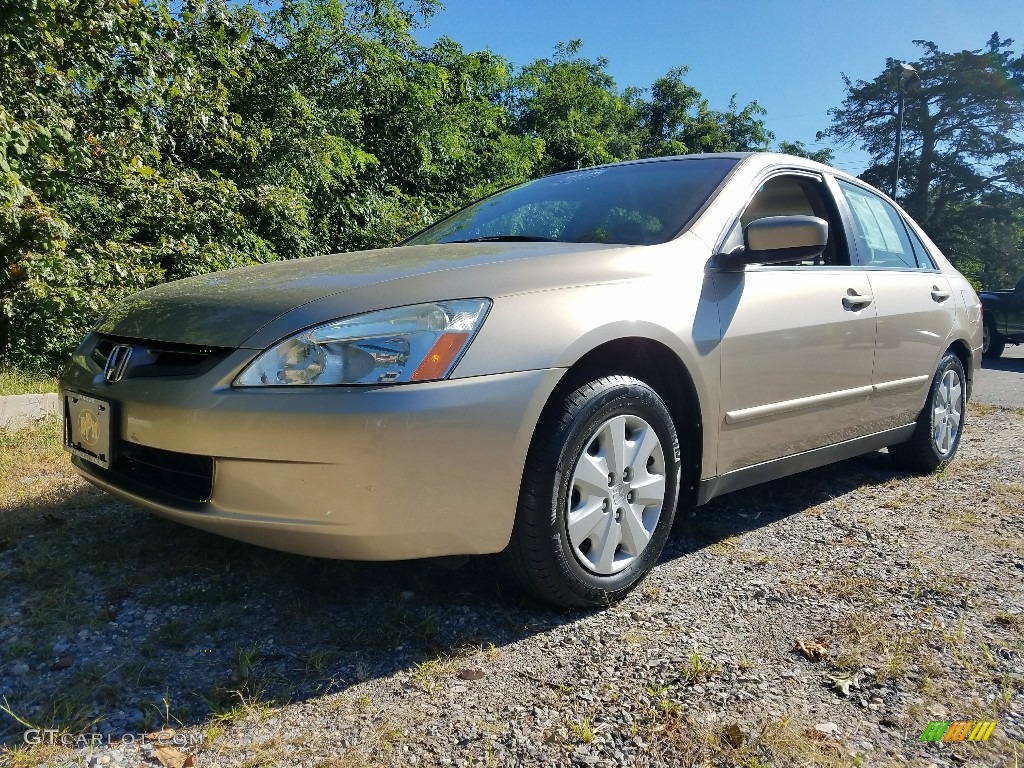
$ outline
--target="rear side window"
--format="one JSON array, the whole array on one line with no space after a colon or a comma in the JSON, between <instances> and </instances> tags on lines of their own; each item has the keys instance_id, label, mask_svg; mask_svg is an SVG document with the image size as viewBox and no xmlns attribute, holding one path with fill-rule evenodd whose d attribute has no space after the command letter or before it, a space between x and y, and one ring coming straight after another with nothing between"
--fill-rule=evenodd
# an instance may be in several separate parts
<instances>
[{"instance_id":1,"label":"rear side window","mask_svg":"<svg viewBox=\"0 0 1024 768\"><path fill-rule=\"evenodd\" d=\"M917 252L906 227L897 210L886 200L866 190L839 179L838 184L849 206L854 224L858 251L863 264L868 267L898 269L930 269L934 268L923 245L917 238Z\"/></svg>"}]
</instances>

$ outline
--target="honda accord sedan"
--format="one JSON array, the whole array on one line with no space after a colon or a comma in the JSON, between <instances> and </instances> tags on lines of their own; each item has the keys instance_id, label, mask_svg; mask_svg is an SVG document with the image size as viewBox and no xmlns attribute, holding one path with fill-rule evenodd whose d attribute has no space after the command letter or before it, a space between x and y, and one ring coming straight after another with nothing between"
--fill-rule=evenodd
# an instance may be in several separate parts
<instances>
[{"instance_id":1,"label":"honda accord sedan","mask_svg":"<svg viewBox=\"0 0 1024 768\"><path fill-rule=\"evenodd\" d=\"M973 289L914 222L891 200L857 179L812 161L776 154L718 154L642 160L561 173L503 190L460 210L393 248L265 264L171 282L136 294L111 310L83 340L61 379L66 445L76 470L98 487L167 518L258 545L312 556L372 560L497 553L505 571L527 591L563 607L602 605L625 596L657 562L678 511L753 484L883 448L905 468L931 472L955 458L982 344L981 305Z\"/></svg>"}]
</instances>

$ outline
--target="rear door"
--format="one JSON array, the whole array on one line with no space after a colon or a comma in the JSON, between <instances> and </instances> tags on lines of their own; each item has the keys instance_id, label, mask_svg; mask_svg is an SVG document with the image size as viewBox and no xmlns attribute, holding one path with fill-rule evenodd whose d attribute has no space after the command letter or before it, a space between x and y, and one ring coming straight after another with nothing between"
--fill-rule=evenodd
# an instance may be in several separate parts
<instances>
[{"instance_id":1,"label":"rear door","mask_svg":"<svg viewBox=\"0 0 1024 768\"><path fill-rule=\"evenodd\" d=\"M956 303L948 278L939 271L921 240L891 203L871 190L840 179L837 184L848 206L855 233L857 262L864 268L875 300L878 327L872 378L873 394L868 413L878 429L909 423L916 419L923 405L931 380L955 322Z\"/></svg>"}]
</instances>

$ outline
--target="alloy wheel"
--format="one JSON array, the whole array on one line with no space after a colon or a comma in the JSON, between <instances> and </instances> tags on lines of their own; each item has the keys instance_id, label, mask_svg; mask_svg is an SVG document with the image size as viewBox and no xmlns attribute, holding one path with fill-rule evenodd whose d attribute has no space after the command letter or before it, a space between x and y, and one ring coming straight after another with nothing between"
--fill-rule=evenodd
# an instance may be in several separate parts
<instances>
[{"instance_id":1,"label":"alloy wheel","mask_svg":"<svg viewBox=\"0 0 1024 768\"><path fill-rule=\"evenodd\" d=\"M944 457L951 453L956 447L962 418L963 382L955 369L947 369L943 375L936 392L933 402L933 416L932 421L934 446L939 455Z\"/></svg>"}]
</instances>

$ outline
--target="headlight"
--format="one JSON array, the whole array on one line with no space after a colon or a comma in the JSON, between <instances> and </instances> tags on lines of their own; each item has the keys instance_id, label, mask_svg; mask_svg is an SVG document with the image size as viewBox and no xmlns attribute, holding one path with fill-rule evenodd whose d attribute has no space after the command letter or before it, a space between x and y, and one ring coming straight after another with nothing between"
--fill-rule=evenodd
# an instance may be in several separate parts
<instances>
[{"instance_id":1,"label":"headlight","mask_svg":"<svg viewBox=\"0 0 1024 768\"><path fill-rule=\"evenodd\" d=\"M464 299L423 304L373 312L337 320L305 330L268 348L243 370L233 383L238 386L333 385L370 385L438 380L448 376L480 327L491 305L489 299Z\"/></svg>"}]
</instances>

